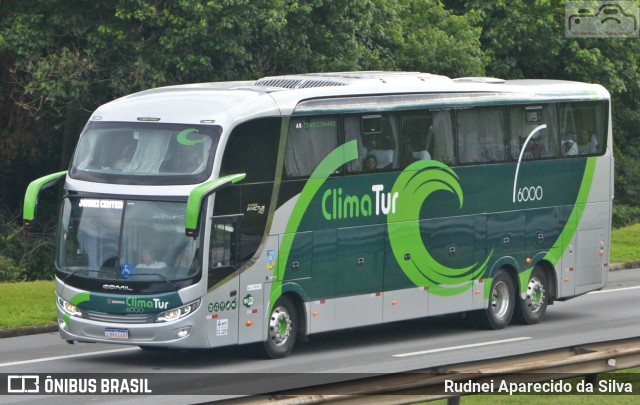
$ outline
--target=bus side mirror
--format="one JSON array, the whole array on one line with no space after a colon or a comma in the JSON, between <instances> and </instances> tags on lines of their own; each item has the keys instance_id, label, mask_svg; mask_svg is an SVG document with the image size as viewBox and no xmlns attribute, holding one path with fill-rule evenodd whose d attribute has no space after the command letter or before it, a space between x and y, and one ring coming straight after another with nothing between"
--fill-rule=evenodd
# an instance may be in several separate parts
<instances>
[{"instance_id":1,"label":"bus side mirror","mask_svg":"<svg viewBox=\"0 0 640 405\"><path fill-rule=\"evenodd\" d=\"M190 192L187 203L185 219L185 232L186 236L196 238L199 234L200 221L202 210L202 206L207 197L224 187L230 184L236 183L242 180L247 176L244 172L240 174L234 174L206 182L196 187Z\"/></svg>"},{"instance_id":2,"label":"bus side mirror","mask_svg":"<svg viewBox=\"0 0 640 405\"><path fill-rule=\"evenodd\" d=\"M26 229L34 228L36 211L39 195L45 189L58 184L65 178L67 171L62 171L42 177L31 182L27 188L23 205L23 223Z\"/></svg>"}]
</instances>

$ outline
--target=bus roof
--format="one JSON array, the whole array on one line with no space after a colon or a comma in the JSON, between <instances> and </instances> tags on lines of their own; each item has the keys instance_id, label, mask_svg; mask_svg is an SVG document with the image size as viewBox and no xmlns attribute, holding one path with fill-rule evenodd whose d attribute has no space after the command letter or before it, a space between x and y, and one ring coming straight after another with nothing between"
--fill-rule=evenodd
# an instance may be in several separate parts
<instances>
[{"instance_id":1,"label":"bus roof","mask_svg":"<svg viewBox=\"0 0 640 405\"><path fill-rule=\"evenodd\" d=\"M273 115L291 115L298 104L304 100L406 94L484 93L493 94L498 98L542 100L567 99L609 99L609 94L601 85L557 80L506 80L484 77L468 77L452 79L445 76L416 72L363 71L354 72L314 73L265 77L255 81L239 81L193 84L164 87L144 91L123 97L99 107L93 115L91 120L127 121L155 120L165 122L215 122L225 127L249 117Z\"/></svg>"}]
</instances>

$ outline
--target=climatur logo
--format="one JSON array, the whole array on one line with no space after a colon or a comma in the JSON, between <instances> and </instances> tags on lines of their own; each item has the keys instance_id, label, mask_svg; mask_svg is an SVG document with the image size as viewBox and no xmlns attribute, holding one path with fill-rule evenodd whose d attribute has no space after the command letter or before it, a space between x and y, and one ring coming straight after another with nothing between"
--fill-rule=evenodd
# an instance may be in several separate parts
<instances>
[{"instance_id":1,"label":"climatur logo","mask_svg":"<svg viewBox=\"0 0 640 405\"><path fill-rule=\"evenodd\" d=\"M132 307L138 308L155 309L167 309L169 303L165 301L161 301L161 300L157 298L149 299L142 299L135 297L128 297L125 302L127 306Z\"/></svg>"},{"instance_id":2,"label":"climatur logo","mask_svg":"<svg viewBox=\"0 0 640 405\"><path fill-rule=\"evenodd\" d=\"M335 188L326 190L322 198L322 211L323 217L327 220L346 219L372 216L381 214L386 215L396 212L396 202L399 196L398 192L392 193L384 193L384 186L380 184L374 184L371 189L373 194L360 196L343 193L343 188Z\"/></svg>"}]
</instances>

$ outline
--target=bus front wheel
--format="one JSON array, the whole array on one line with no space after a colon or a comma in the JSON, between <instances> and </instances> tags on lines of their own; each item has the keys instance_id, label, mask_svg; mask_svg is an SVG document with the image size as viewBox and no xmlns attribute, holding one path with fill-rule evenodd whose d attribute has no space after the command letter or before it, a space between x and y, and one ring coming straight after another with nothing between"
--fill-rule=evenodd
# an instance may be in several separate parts
<instances>
[{"instance_id":1,"label":"bus front wheel","mask_svg":"<svg viewBox=\"0 0 640 405\"><path fill-rule=\"evenodd\" d=\"M267 338L263 345L264 353L268 359L282 358L287 356L293 348L296 339L297 329L297 316L295 308L292 301L286 296L282 296L276 302L272 310L268 320L267 331Z\"/></svg>"},{"instance_id":2,"label":"bus front wheel","mask_svg":"<svg viewBox=\"0 0 640 405\"><path fill-rule=\"evenodd\" d=\"M548 303L548 281L547 276L542 269L536 267L532 272L528 283L525 298L518 301L518 310L515 316L519 322L525 324L535 324L540 322L545 315Z\"/></svg>"},{"instance_id":3,"label":"bus front wheel","mask_svg":"<svg viewBox=\"0 0 640 405\"><path fill-rule=\"evenodd\" d=\"M509 325L513 315L515 307L515 291L514 282L506 270L500 269L495 274L492 281L489 299L488 307L484 310L477 314L480 326L487 329L502 329Z\"/></svg>"}]
</instances>

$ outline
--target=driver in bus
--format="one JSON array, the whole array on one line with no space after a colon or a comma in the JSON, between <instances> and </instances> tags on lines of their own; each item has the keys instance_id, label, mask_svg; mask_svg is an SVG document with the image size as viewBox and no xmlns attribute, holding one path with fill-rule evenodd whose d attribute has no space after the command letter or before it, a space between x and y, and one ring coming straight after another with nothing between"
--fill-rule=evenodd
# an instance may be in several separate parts
<instances>
[{"instance_id":1,"label":"driver in bus","mask_svg":"<svg viewBox=\"0 0 640 405\"><path fill-rule=\"evenodd\" d=\"M147 247L143 249L142 256L143 262L137 265L135 269L159 269L166 268L167 264L161 261L157 261L155 251L152 249Z\"/></svg>"}]
</instances>

